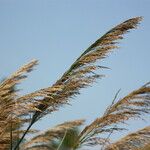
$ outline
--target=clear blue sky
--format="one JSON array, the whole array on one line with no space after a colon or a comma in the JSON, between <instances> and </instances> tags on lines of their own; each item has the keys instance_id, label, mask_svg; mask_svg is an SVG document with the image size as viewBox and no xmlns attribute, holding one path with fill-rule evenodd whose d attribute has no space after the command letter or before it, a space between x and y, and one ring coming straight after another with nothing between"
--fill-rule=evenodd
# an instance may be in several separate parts
<instances>
[{"instance_id":1,"label":"clear blue sky","mask_svg":"<svg viewBox=\"0 0 150 150\"><path fill-rule=\"evenodd\" d=\"M98 38L108 30L119 23L129 18L137 16L143 16L144 20L138 29L133 31L126 35L124 40L120 44L121 48L113 53L108 58L103 61L103 65L111 68L111 70L103 71L107 76L89 88L82 90L82 94L69 102L73 105L71 106L63 106L60 111L52 115L48 116L35 126L36 128L45 129L51 126L64 121L83 118L87 119L87 123L102 115L107 106L110 104L117 90L121 88L120 98L129 92L139 87L150 80L150 46L149 42L150 28L150 0L0 0L0 78L6 77L16 70L20 66L34 58L39 60L40 63L36 70L30 74L28 80L24 81L19 87L23 89L20 94L24 94L42 88L49 86L57 80L62 74L84 50ZM146 123L136 123L137 128L142 126Z\"/></svg>"}]
</instances>

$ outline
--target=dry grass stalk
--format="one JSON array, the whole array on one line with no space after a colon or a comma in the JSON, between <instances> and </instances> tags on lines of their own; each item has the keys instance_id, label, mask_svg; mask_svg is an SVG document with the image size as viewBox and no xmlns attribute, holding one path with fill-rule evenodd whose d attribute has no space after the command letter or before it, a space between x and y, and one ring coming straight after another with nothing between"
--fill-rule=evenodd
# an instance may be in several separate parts
<instances>
[{"instance_id":1,"label":"dry grass stalk","mask_svg":"<svg viewBox=\"0 0 150 150\"><path fill-rule=\"evenodd\" d=\"M142 148L139 150L150 150L150 141L149 144L147 144Z\"/></svg>"},{"instance_id":2,"label":"dry grass stalk","mask_svg":"<svg viewBox=\"0 0 150 150\"><path fill-rule=\"evenodd\" d=\"M118 47L115 45L118 40L123 38L122 34L123 35L131 29L136 28L138 24L141 20L143 18L139 17L137 17L128 20L124 22L112 29L99 39L86 50L84 52L72 65L55 84L50 87L37 91L19 98L20 102L21 101L28 99L32 99L34 102L38 102L37 103L33 103L34 107L37 105L37 110L41 110L40 111L36 111L33 116L38 119L39 118L48 113L56 110L63 104L67 104L69 99L80 93L79 91L80 89L88 86L92 83L97 79L103 77L103 75L99 75L94 72L98 69L102 68L106 68L102 66L96 66L95 63L97 60L105 58L114 48Z\"/></svg>"},{"instance_id":3,"label":"dry grass stalk","mask_svg":"<svg viewBox=\"0 0 150 150\"><path fill-rule=\"evenodd\" d=\"M101 134L110 133L114 131L119 131L124 129L117 126L121 124L119 123L124 123L131 118L142 117L143 113L144 114L150 113L150 83L148 83L146 84L140 88L132 92L112 105L110 107L105 114L105 115L99 118L98 118L89 125L85 127L83 131L80 133L79 138L79 142L77 147L81 145L89 145L89 143L92 144L92 140L94 145L96 142L94 143L94 140L100 139L99 136ZM101 145L106 144L108 143L109 139L107 136L106 141L107 142L102 143L101 141Z\"/></svg>"},{"instance_id":4,"label":"dry grass stalk","mask_svg":"<svg viewBox=\"0 0 150 150\"><path fill-rule=\"evenodd\" d=\"M0 143L3 142L4 142L3 146L1 146L0 147L3 147L4 150L6 145L6 150L9 145L10 148L10 132L12 132L13 138L14 139L18 138L16 137L18 136L14 133L18 127L23 125L25 122L26 121L18 116L24 115L25 111L24 112L23 107L26 108L26 112L29 111L29 107L26 106L26 102L19 102L16 100L18 95L17 96L17 91L15 88L15 86L28 76L25 74L31 71L36 64L37 66L37 62L38 61L34 60L29 63L20 68L20 69L2 82L0 84L0 138ZM19 132L18 130L17 132ZM21 108L23 109L20 109ZM13 131L10 131L11 130Z\"/></svg>"},{"instance_id":5,"label":"dry grass stalk","mask_svg":"<svg viewBox=\"0 0 150 150\"><path fill-rule=\"evenodd\" d=\"M26 149L27 150L55 150L53 147L45 145L35 145L33 146Z\"/></svg>"},{"instance_id":6,"label":"dry grass stalk","mask_svg":"<svg viewBox=\"0 0 150 150\"><path fill-rule=\"evenodd\" d=\"M150 145L150 126L147 127L138 131L134 133L132 133L128 135L123 138L118 140L117 142L113 143L108 146L107 146L105 150L142 150L142 149L144 150L145 146Z\"/></svg>"}]
</instances>

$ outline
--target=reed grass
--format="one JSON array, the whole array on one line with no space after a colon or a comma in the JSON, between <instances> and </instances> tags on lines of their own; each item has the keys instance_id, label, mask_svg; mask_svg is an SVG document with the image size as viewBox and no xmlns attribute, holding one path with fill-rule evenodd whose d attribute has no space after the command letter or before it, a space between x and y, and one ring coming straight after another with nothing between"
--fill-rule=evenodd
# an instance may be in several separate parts
<instances>
[{"instance_id":1,"label":"reed grass","mask_svg":"<svg viewBox=\"0 0 150 150\"><path fill-rule=\"evenodd\" d=\"M62 105L69 104L70 100L80 94L80 90L93 84L97 80L105 76L97 73L97 70L106 69L108 68L100 65L96 62L105 58L113 51L119 47L117 45L119 40L123 39L123 35L136 28L143 17L134 17L114 27L101 37L81 54L65 73L52 85L50 86L22 96L19 95L16 86L25 79L27 78L27 73L31 72L38 63L38 61L34 60L23 66L17 71L9 77L0 83L0 150L9 150L7 149L16 150L60 150L68 132L72 129L83 125L84 120L78 120L66 122L42 132L35 136L29 141L23 142L27 133L37 133L37 130L31 130L32 125L37 122L46 115L59 110ZM150 84L149 82L125 96L117 100L118 93L116 94L112 103L104 113L104 115L97 118L90 124L84 127L76 136L73 143L69 149L70 150L80 149L85 146L91 147L99 144L101 150L130 150L128 149L134 150L137 148L141 150L150 144L149 126L134 133L130 134L119 140L113 143L111 141L111 135L115 132L125 130L121 125L127 122L129 119L138 118L142 119L144 114L150 114ZM61 142L57 148L55 142L59 139ZM27 129L23 130L21 129L27 125ZM55 149L52 145L51 144L55 145ZM106 133L107 136L103 137Z\"/></svg>"}]
</instances>

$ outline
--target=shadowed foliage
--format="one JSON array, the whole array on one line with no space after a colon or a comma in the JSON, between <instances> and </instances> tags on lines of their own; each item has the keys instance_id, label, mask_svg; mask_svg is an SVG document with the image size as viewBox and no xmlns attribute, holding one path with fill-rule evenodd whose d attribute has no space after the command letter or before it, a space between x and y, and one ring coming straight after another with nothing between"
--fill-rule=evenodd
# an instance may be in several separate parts
<instances>
[{"instance_id":1,"label":"shadowed foliage","mask_svg":"<svg viewBox=\"0 0 150 150\"><path fill-rule=\"evenodd\" d=\"M26 150L30 149L28 150L38 149L37 145L41 147L42 146L48 147L48 149L57 149L59 146L59 150L68 149L73 148L78 136L78 132L77 127L81 126L83 124L84 120L76 120L74 121L66 122L62 124L60 124L52 128L51 128L44 132L38 135L33 138L28 142L25 143L22 147Z\"/></svg>"}]
</instances>

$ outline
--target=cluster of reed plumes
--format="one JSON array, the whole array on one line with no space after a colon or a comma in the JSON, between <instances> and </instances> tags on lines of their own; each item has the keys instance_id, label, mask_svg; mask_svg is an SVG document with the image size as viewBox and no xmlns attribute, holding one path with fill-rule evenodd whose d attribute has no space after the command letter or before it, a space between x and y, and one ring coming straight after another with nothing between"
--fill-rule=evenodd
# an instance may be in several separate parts
<instances>
[{"instance_id":1,"label":"cluster of reed plumes","mask_svg":"<svg viewBox=\"0 0 150 150\"><path fill-rule=\"evenodd\" d=\"M44 116L58 110L63 105L69 103L70 99L81 93L79 89L87 87L104 75L97 74L97 70L102 69L107 69L107 67L101 66L96 64L97 60L102 60L114 49L118 48L116 45L118 41L123 38L123 34L127 33L128 31L137 27L142 18L138 17L127 20L113 28L100 38L81 54L80 56L62 76L59 80L51 86L20 97L16 88L16 85L26 78L28 73L38 64L38 60L34 60L20 68L19 70L0 83L0 150L41 150L63 150L62 146L67 134L80 126L84 124L84 120L78 120L66 122L44 131L31 139L24 142L25 136L28 133L33 133L37 130L31 130L32 125ZM125 129L120 126L130 119L135 118L142 118L143 114L147 114L150 113L150 83L147 83L138 89L133 91L126 96L117 100L117 93L111 105L108 107L103 116L99 117L90 124L84 127L82 131L78 131L69 149L79 149L84 146L93 147L91 146L99 145L100 149L109 150L130 150L142 149L150 144L150 127L147 127L129 135L113 143L110 138L112 133L116 131L120 132ZM59 141L57 148L55 143ZM27 125L27 129L23 130Z\"/></svg>"}]
</instances>

